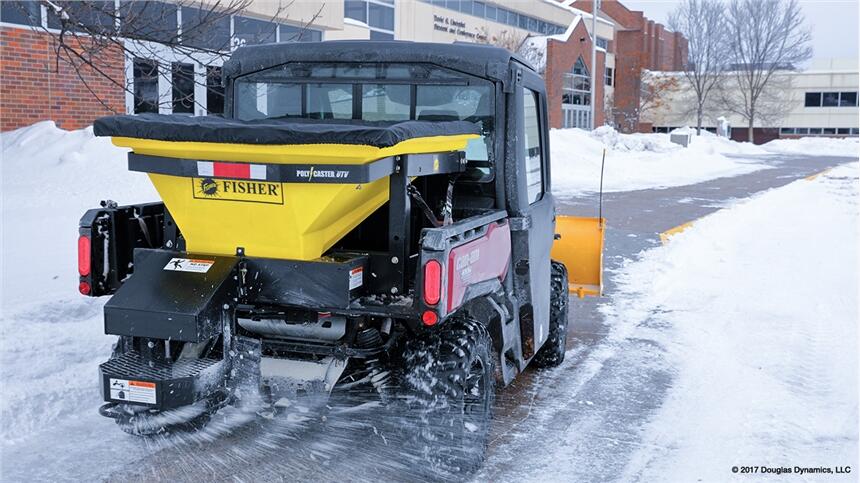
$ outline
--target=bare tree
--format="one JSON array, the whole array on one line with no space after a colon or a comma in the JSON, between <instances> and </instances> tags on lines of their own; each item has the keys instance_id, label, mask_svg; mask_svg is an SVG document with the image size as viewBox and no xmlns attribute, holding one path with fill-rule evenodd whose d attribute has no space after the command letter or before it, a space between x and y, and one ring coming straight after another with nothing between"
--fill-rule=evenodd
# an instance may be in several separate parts
<instances>
[{"instance_id":1,"label":"bare tree","mask_svg":"<svg viewBox=\"0 0 860 483\"><path fill-rule=\"evenodd\" d=\"M643 68L638 79L638 84L640 93L638 106L633 110L618 110L615 115L620 116L623 129L628 132L636 132L641 118L644 115L658 111L665 107L670 97L679 91L679 78L671 73L654 72Z\"/></svg>"},{"instance_id":2,"label":"bare tree","mask_svg":"<svg viewBox=\"0 0 860 483\"><path fill-rule=\"evenodd\" d=\"M503 30L497 34L490 33L489 29L485 27L480 27L478 39L479 43L483 43L505 48L512 52L517 52L526 37L525 35L516 33L515 31Z\"/></svg>"},{"instance_id":3,"label":"bare tree","mask_svg":"<svg viewBox=\"0 0 860 483\"><path fill-rule=\"evenodd\" d=\"M670 15L668 24L672 30L682 33L688 41L688 58L685 63L683 73L695 96L695 112L697 136L701 132L706 106L713 90L723 79L723 72L729 57L729 51L726 39L727 28L724 3L720 0L684 0Z\"/></svg>"},{"instance_id":4,"label":"bare tree","mask_svg":"<svg viewBox=\"0 0 860 483\"><path fill-rule=\"evenodd\" d=\"M728 7L727 20L731 56L729 69L734 77L737 89L736 95L726 97L730 104L725 106L748 121L748 140L753 142L754 123L767 117L771 118L785 108L771 99L780 97L773 90L778 88L773 83L777 73L796 69L798 65L808 60L812 54L810 44L811 34L804 26L804 20L797 0L732 0Z\"/></svg>"},{"instance_id":5,"label":"bare tree","mask_svg":"<svg viewBox=\"0 0 860 483\"><path fill-rule=\"evenodd\" d=\"M61 63L68 68L89 93L110 112L118 112L101 87L107 85L135 95L135 103L140 102L141 86L136 86L125 74L125 62L127 58L143 59L141 76L152 81L164 76L175 88L177 82L186 86L187 94L164 99L157 95L155 102L148 102L148 108L158 110L159 105L170 104L188 109L201 102L193 96L195 83L220 94L211 79L200 81L193 71L183 70L181 63L219 65L246 40L230 33L230 18L245 12L253 0L176 0L169 2L135 0L123 2L117 10L114 0L78 0L72 1L40 0L49 15L44 25L39 18L31 19L33 28L51 36L54 68L59 72ZM290 2L278 6L267 27L262 27L254 35L256 42L275 42L277 35L271 21L285 18ZM319 16L320 11L293 33L296 41L305 35L307 27ZM177 10L182 12L181 25L177 21ZM26 14L34 16L32 9Z\"/></svg>"}]
</instances>

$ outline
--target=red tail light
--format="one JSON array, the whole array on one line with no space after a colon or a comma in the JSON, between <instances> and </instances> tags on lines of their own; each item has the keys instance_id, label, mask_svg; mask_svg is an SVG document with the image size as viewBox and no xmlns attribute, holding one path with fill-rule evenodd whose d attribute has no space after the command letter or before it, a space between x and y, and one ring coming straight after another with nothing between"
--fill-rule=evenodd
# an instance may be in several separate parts
<instances>
[{"instance_id":1,"label":"red tail light","mask_svg":"<svg viewBox=\"0 0 860 483\"><path fill-rule=\"evenodd\" d=\"M84 281L79 283L79 292L83 295L89 295L91 291L91 285L87 282Z\"/></svg>"},{"instance_id":2,"label":"red tail light","mask_svg":"<svg viewBox=\"0 0 860 483\"><path fill-rule=\"evenodd\" d=\"M436 305L440 301L441 295L442 272L440 263L435 260L429 260L424 267L424 287L423 294L424 300L427 305Z\"/></svg>"},{"instance_id":3,"label":"red tail light","mask_svg":"<svg viewBox=\"0 0 860 483\"><path fill-rule=\"evenodd\" d=\"M78 264L79 274L85 277L89 275L91 270L91 242L90 238L84 235L81 235L78 240Z\"/></svg>"},{"instance_id":4,"label":"red tail light","mask_svg":"<svg viewBox=\"0 0 860 483\"><path fill-rule=\"evenodd\" d=\"M434 311L428 310L422 314L422 322L427 326L431 326L435 325L438 321L438 315Z\"/></svg>"}]
</instances>

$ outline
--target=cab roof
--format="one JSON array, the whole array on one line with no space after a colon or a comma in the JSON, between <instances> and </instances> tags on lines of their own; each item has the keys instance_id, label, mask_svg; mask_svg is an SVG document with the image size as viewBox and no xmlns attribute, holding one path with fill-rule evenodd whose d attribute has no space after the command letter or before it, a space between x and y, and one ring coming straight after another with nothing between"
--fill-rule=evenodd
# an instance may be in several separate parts
<instances>
[{"instance_id":1,"label":"cab roof","mask_svg":"<svg viewBox=\"0 0 860 483\"><path fill-rule=\"evenodd\" d=\"M497 80L507 80L510 62L516 62L531 70L535 70L524 58L503 48L482 44L456 42L452 44L394 41L339 40L333 41L298 43L277 43L240 47L224 65L224 77L232 78L291 62L332 62L337 63L376 62L428 63L457 70L475 76Z\"/></svg>"}]
</instances>

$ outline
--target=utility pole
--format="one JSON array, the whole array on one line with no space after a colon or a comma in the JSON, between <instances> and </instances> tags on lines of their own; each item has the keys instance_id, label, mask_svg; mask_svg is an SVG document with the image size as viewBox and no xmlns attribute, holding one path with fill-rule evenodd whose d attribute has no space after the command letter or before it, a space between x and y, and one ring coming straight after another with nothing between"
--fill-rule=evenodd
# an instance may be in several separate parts
<instances>
[{"instance_id":1,"label":"utility pole","mask_svg":"<svg viewBox=\"0 0 860 483\"><path fill-rule=\"evenodd\" d=\"M597 48L596 44L597 38L597 17L600 6L600 0L593 0L592 23L591 35L592 39L591 54L591 69L592 73L590 87L590 124L591 130L595 130L595 110L597 86L597 80L603 76L598 77L597 68Z\"/></svg>"}]
</instances>

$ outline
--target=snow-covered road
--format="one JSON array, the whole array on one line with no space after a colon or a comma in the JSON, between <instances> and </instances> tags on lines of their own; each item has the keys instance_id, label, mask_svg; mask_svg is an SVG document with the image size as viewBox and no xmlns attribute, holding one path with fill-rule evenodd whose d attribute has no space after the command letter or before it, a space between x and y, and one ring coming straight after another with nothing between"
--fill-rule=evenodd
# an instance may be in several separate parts
<instances>
[{"instance_id":1,"label":"snow-covered road","mask_svg":"<svg viewBox=\"0 0 860 483\"><path fill-rule=\"evenodd\" d=\"M749 154L740 164L769 167L667 189L609 193L603 198L610 225L607 242L607 296L600 301L575 302L567 358L559 369L527 372L498 395L490 454L476 481L730 480L730 465L857 465L857 161L807 182L804 176L850 160L782 154ZM0 481L130 481L415 480L409 469L417 464L386 439L387 428L404 420L388 420L372 408L349 412L350 401L336 401L325 424L310 415L243 424L248 419L234 411L199 435L142 440L122 434L111 421L98 416L97 366L107 355L112 339L102 334L101 301L74 295L74 242L77 217L102 196L138 202L154 197L145 178L126 172L114 149L83 134L61 134L44 125L18 149L18 159L3 159L3 318L0 324ZM722 208L662 247L656 233ZM583 196L561 209L591 216L595 197ZM102 157L94 161L81 158L94 152ZM95 168L101 177L80 177Z\"/></svg>"}]
</instances>

